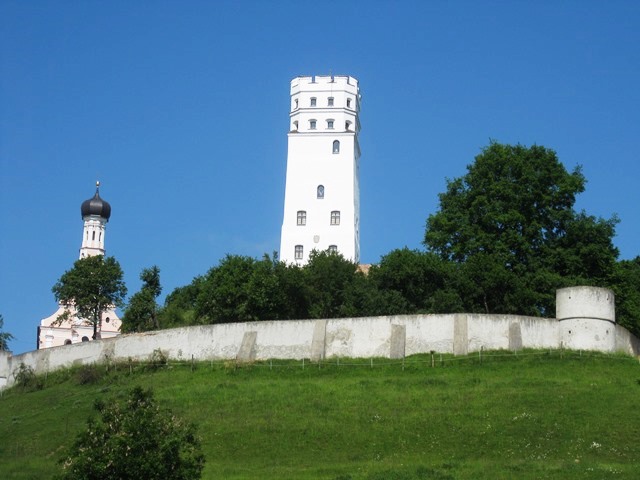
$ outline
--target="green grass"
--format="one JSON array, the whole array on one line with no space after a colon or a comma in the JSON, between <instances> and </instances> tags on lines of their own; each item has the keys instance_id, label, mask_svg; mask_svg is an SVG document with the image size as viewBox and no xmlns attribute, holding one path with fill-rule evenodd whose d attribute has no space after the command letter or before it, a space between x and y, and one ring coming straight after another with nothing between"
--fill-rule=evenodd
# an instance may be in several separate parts
<instances>
[{"instance_id":1,"label":"green grass","mask_svg":"<svg viewBox=\"0 0 640 480\"><path fill-rule=\"evenodd\" d=\"M481 364L477 355L464 360L436 356L434 369L429 355L409 358L404 364L381 359L367 360L332 360L321 365L297 362L274 361L237 368L232 364L196 363L194 371L188 363L145 372L143 368L124 365L105 373L105 366L97 366L102 377L94 383L79 385L79 369L49 374L41 391L22 392L16 388L4 392L0 400L0 478L33 479L49 478L59 470L56 460L84 426L94 399L122 396L135 385L153 388L160 404L197 423L207 461L203 479L289 479L368 480L455 479L568 479L637 478L640 455L640 363L632 357L589 355L531 352L527 355L484 356Z\"/></svg>"}]
</instances>

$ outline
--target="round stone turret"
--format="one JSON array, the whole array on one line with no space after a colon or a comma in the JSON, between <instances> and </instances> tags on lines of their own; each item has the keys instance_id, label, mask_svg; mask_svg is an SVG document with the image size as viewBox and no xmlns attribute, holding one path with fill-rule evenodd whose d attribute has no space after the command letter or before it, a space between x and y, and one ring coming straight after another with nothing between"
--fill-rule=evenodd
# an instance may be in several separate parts
<instances>
[{"instance_id":1,"label":"round stone turret","mask_svg":"<svg viewBox=\"0 0 640 480\"><path fill-rule=\"evenodd\" d=\"M610 289L595 287L580 286L560 289L556 291L556 317L560 324L560 332L561 340L565 348L592 350L610 352L615 350L616 329L615 320L615 299L614 294Z\"/></svg>"},{"instance_id":2,"label":"round stone turret","mask_svg":"<svg viewBox=\"0 0 640 480\"><path fill-rule=\"evenodd\" d=\"M108 221L111 214L111 208L110 204L101 198L99 194L99 190L100 182L96 182L96 193L92 198L84 201L81 206L81 214L83 219L89 216L98 216Z\"/></svg>"}]
</instances>

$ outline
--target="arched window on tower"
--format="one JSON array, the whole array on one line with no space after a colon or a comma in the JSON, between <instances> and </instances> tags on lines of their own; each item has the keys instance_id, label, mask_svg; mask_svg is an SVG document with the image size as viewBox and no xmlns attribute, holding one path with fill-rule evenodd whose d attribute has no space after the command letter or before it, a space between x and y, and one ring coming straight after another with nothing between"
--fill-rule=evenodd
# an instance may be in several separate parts
<instances>
[{"instance_id":1,"label":"arched window on tower","mask_svg":"<svg viewBox=\"0 0 640 480\"><path fill-rule=\"evenodd\" d=\"M325 189L326 188L322 185L318 185L317 190L317 198L320 199L324 199Z\"/></svg>"},{"instance_id":2,"label":"arched window on tower","mask_svg":"<svg viewBox=\"0 0 640 480\"><path fill-rule=\"evenodd\" d=\"M333 143L332 153L335 154L341 153L340 152L340 143L338 140L334 140Z\"/></svg>"},{"instance_id":3,"label":"arched window on tower","mask_svg":"<svg viewBox=\"0 0 640 480\"><path fill-rule=\"evenodd\" d=\"M345 129L346 131L350 131L351 129L352 122L348 121L346 121L345 124Z\"/></svg>"},{"instance_id":4,"label":"arched window on tower","mask_svg":"<svg viewBox=\"0 0 640 480\"><path fill-rule=\"evenodd\" d=\"M96 241L95 240L95 231L93 231L92 234L92 240Z\"/></svg>"}]
</instances>

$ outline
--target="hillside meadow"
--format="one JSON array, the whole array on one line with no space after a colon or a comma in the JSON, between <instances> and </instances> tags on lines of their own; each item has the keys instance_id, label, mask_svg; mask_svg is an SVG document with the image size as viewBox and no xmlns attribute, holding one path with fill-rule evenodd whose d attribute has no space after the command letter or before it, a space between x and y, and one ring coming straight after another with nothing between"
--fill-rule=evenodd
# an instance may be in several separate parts
<instances>
[{"instance_id":1,"label":"hillside meadow","mask_svg":"<svg viewBox=\"0 0 640 480\"><path fill-rule=\"evenodd\" d=\"M123 398L133 386L152 387L160 404L197 424L207 462L203 479L324 479L328 480L497 479L637 479L640 459L640 363L633 357L580 352L527 351L523 352L487 352L466 357L419 355L398 362L385 359L329 359L320 364L278 360L241 366L232 363L201 363L100 365L70 369L39 378L42 389L16 387L2 392L0 403L0 479L47 479L59 472L58 459L86 423L95 399Z\"/></svg>"}]
</instances>

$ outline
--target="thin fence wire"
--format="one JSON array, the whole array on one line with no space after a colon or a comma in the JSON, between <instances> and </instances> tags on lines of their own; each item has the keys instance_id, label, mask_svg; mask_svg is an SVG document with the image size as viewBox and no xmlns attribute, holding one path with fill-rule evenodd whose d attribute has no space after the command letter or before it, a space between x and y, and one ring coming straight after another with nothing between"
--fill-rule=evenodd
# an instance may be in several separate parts
<instances>
[{"instance_id":1,"label":"thin fence wire","mask_svg":"<svg viewBox=\"0 0 640 480\"><path fill-rule=\"evenodd\" d=\"M333 367L338 369L345 368L363 368L367 369L398 366L405 368L425 366L432 368L440 368L445 366L465 363L479 365L490 363L492 359L510 359L514 361L524 357L554 357L567 360L583 359L581 360L598 359L633 362L640 364L640 358L630 356L589 351L553 350L541 351L486 351L482 350L465 355L458 355L434 353L433 355L426 354L398 359L389 359L378 357L358 359L341 357L326 358L319 361L312 361L308 358L297 360L272 359L248 362L241 362L234 360L199 360L169 361L158 363L140 360L114 364L112 368L120 369L128 368L131 373L135 370L148 370L179 367L187 367L193 370L204 368L215 369L221 369L263 368L271 370L276 369L305 369L312 368L319 369Z\"/></svg>"}]
</instances>

